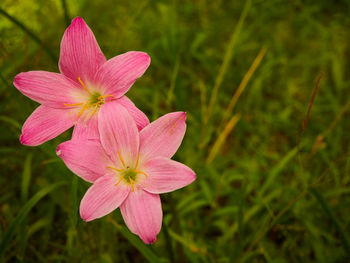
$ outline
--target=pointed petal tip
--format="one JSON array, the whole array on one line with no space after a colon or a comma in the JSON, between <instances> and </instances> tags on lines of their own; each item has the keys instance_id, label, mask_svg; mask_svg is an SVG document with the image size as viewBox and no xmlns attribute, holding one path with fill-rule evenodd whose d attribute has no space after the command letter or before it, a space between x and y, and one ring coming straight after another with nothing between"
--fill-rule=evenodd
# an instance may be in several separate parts
<instances>
[{"instance_id":1,"label":"pointed petal tip","mask_svg":"<svg viewBox=\"0 0 350 263\"><path fill-rule=\"evenodd\" d=\"M148 53L144 52L142 52L144 56L145 61L149 64L148 65L150 64L151 60L150 55L149 57Z\"/></svg>"},{"instance_id":2,"label":"pointed petal tip","mask_svg":"<svg viewBox=\"0 0 350 263\"><path fill-rule=\"evenodd\" d=\"M138 57L140 61L140 62L144 62L144 63L146 67L146 69L147 69L151 62L151 59L149 55L148 54L148 53L141 51L130 51L126 53L132 54L132 53L138 56Z\"/></svg>"},{"instance_id":3,"label":"pointed petal tip","mask_svg":"<svg viewBox=\"0 0 350 263\"><path fill-rule=\"evenodd\" d=\"M18 74L14 77L13 85L17 88L17 89L21 91L21 84L23 81L23 74L26 72L22 72Z\"/></svg>"},{"instance_id":4,"label":"pointed petal tip","mask_svg":"<svg viewBox=\"0 0 350 263\"><path fill-rule=\"evenodd\" d=\"M89 222L92 220L90 219L86 216L81 214L81 217L84 222Z\"/></svg>"},{"instance_id":5,"label":"pointed petal tip","mask_svg":"<svg viewBox=\"0 0 350 263\"><path fill-rule=\"evenodd\" d=\"M187 118L187 112L182 112L182 116L184 119L185 122Z\"/></svg>"},{"instance_id":6,"label":"pointed petal tip","mask_svg":"<svg viewBox=\"0 0 350 263\"><path fill-rule=\"evenodd\" d=\"M196 173L189 167L188 168L190 171L188 175L188 176L187 184L185 185L189 185L195 181L197 177Z\"/></svg>"},{"instance_id":7,"label":"pointed petal tip","mask_svg":"<svg viewBox=\"0 0 350 263\"><path fill-rule=\"evenodd\" d=\"M85 222L88 222L92 220L94 219L91 219L91 216L88 216L84 210L83 210L81 206L80 207L80 215L81 219Z\"/></svg>"},{"instance_id":8,"label":"pointed petal tip","mask_svg":"<svg viewBox=\"0 0 350 263\"><path fill-rule=\"evenodd\" d=\"M144 243L149 245L154 243L157 239L157 236L153 236L155 237L143 237L145 238L140 237L141 239Z\"/></svg>"},{"instance_id":9,"label":"pointed petal tip","mask_svg":"<svg viewBox=\"0 0 350 263\"><path fill-rule=\"evenodd\" d=\"M195 172L192 171L191 176L190 174L191 178L191 179L189 183L190 184L195 181L197 176L196 176Z\"/></svg>"},{"instance_id":10,"label":"pointed petal tip","mask_svg":"<svg viewBox=\"0 0 350 263\"><path fill-rule=\"evenodd\" d=\"M19 139L21 144L26 145L26 141L24 135L25 134L21 134Z\"/></svg>"},{"instance_id":11,"label":"pointed petal tip","mask_svg":"<svg viewBox=\"0 0 350 263\"><path fill-rule=\"evenodd\" d=\"M180 121L182 121L186 122L187 118L187 112L181 111L177 112L175 112L173 113L175 117L177 119ZM168 113L171 114L172 114L172 113Z\"/></svg>"},{"instance_id":12,"label":"pointed petal tip","mask_svg":"<svg viewBox=\"0 0 350 263\"><path fill-rule=\"evenodd\" d=\"M29 146L37 146L41 144L43 143L35 143L31 142L30 138L27 137L29 137L27 133L27 135L23 133L20 136L19 140L22 145Z\"/></svg>"},{"instance_id":13,"label":"pointed petal tip","mask_svg":"<svg viewBox=\"0 0 350 263\"><path fill-rule=\"evenodd\" d=\"M78 16L78 17L73 18L71 24L76 23L85 23L85 22L83 18Z\"/></svg>"},{"instance_id":14,"label":"pointed petal tip","mask_svg":"<svg viewBox=\"0 0 350 263\"><path fill-rule=\"evenodd\" d=\"M20 80L20 75L23 73L21 73L17 74L14 78L13 84L16 88L18 84L18 83Z\"/></svg>"}]
</instances>

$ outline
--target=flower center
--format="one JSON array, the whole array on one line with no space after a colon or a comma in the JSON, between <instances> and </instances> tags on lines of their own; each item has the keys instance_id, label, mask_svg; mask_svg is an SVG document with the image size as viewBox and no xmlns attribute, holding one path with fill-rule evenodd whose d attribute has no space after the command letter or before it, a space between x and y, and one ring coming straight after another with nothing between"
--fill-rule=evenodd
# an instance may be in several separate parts
<instances>
[{"instance_id":1,"label":"flower center","mask_svg":"<svg viewBox=\"0 0 350 263\"><path fill-rule=\"evenodd\" d=\"M136 181L137 173L134 169L126 169L128 170L124 170L121 174L121 175L125 181L129 183L130 184L131 184Z\"/></svg>"},{"instance_id":2,"label":"flower center","mask_svg":"<svg viewBox=\"0 0 350 263\"><path fill-rule=\"evenodd\" d=\"M132 187L132 191L134 191L136 182L139 177L140 174L145 176L147 179L147 174L141 171L137 170L137 168L139 161L139 154L134 168L129 167L131 166L126 165L119 151L118 150L118 154L121 162L123 166L121 169L115 168L116 167L107 166L107 168L111 169L117 172L116 175L120 177L119 178L118 182L114 185L117 186L123 179L125 183L126 183Z\"/></svg>"},{"instance_id":3,"label":"flower center","mask_svg":"<svg viewBox=\"0 0 350 263\"><path fill-rule=\"evenodd\" d=\"M89 105L93 105L102 104L104 103L103 98L102 98L100 93L96 92L95 92L91 94L90 97L89 101Z\"/></svg>"},{"instance_id":4,"label":"flower center","mask_svg":"<svg viewBox=\"0 0 350 263\"><path fill-rule=\"evenodd\" d=\"M90 97L87 101L79 103L69 104L64 104L64 106L71 107L77 106L81 107L81 108L78 114L79 119L84 112L88 108L92 109L92 115L96 113L96 112L100 107L102 104L106 103L105 98L110 97L115 97L112 95L102 95L98 92L91 92L86 86L83 82L80 77L78 77L78 81L79 81L83 88L90 96Z\"/></svg>"}]
</instances>

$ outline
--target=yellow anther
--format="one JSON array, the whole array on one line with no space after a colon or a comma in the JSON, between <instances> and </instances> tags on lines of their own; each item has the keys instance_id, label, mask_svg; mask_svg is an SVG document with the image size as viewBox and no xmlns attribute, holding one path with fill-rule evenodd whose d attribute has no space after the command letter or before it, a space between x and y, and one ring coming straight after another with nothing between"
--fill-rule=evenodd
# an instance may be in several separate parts
<instances>
[{"instance_id":1,"label":"yellow anther","mask_svg":"<svg viewBox=\"0 0 350 263\"><path fill-rule=\"evenodd\" d=\"M64 106L68 106L66 107L73 106L78 106L83 104L85 103L79 103L69 104L65 104L64 102Z\"/></svg>"},{"instance_id":2,"label":"yellow anther","mask_svg":"<svg viewBox=\"0 0 350 263\"><path fill-rule=\"evenodd\" d=\"M86 103L85 103L82 108L78 115L78 119L80 117L86 108L88 104Z\"/></svg>"},{"instance_id":3,"label":"yellow anther","mask_svg":"<svg viewBox=\"0 0 350 263\"><path fill-rule=\"evenodd\" d=\"M89 90L87 88L79 76L78 79L78 80L84 89L90 94L91 94Z\"/></svg>"},{"instance_id":4,"label":"yellow anther","mask_svg":"<svg viewBox=\"0 0 350 263\"><path fill-rule=\"evenodd\" d=\"M136 169L138 165L139 161L140 154L138 154L136 163L135 168Z\"/></svg>"},{"instance_id":5,"label":"yellow anther","mask_svg":"<svg viewBox=\"0 0 350 263\"><path fill-rule=\"evenodd\" d=\"M102 101L98 101L98 102L92 104L93 107L94 105L97 109L98 107L99 106L104 103Z\"/></svg>"},{"instance_id":6,"label":"yellow anther","mask_svg":"<svg viewBox=\"0 0 350 263\"><path fill-rule=\"evenodd\" d=\"M118 154L121 161L124 167L125 167L125 164L123 159L121 155L119 150L118 149Z\"/></svg>"}]
</instances>

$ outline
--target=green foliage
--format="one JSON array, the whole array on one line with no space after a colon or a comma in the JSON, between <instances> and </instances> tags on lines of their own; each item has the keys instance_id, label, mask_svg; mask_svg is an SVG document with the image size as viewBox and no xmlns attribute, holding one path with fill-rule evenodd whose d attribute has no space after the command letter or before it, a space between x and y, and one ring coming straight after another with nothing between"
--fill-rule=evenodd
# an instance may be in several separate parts
<instances>
[{"instance_id":1,"label":"green foliage","mask_svg":"<svg viewBox=\"0 0 350 263\"><path fill-rule=\"evenodd\" d=\"M348 1L229 1L163 1L147 0L141 1L35 0L21 1L3 0L0 4L0 164L0 253L4 262L244 262L343 262L349 261L350 203L349 113L350 61L350 5ZM193 168L198 179L186 188L161 196L164 215L163 226L155 245L145 245L127 229L118 210L101 219L86 223L79 218L79 203L89 185L68 170L55 154L56 145L70 138L71 130L39 147L26 147L18 143L21 125L37 105L17 91L11 84L15 75L23 71L35 70L58 71L59 43L66 27L73 16L82 16L92 29L107 59L130 50L141 50L150 54L152 62L145 75L134 84L128 95L152 120L167 112L184 110L188 113L187 133L175 159ZM305 117L316 81L321 72L322 76L305 132L301 132L302 122Z\"/></svg>"}]
</instances>

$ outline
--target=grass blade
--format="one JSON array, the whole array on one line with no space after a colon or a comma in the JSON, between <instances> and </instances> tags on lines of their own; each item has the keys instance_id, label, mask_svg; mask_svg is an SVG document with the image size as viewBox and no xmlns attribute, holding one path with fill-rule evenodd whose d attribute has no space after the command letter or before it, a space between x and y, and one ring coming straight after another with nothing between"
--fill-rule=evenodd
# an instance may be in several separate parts
<instances>
[{"instance_id":1,"label":"grass blade","mask_svg":"<svg viewBox=\"0 0 350 263\"><path fill-rule=\"evenodd\" d=\"M327 215L331 220L335 228L339 235L343 245L344 249L348 256L349 259L350 257L350 247L348 238L346 235L346 231L343 229L331 210L327 203L324 199L322 195L314 188L313 187L310 191L322 208Z\"/></svg>"},{"instance_id":2,"label":"grass blade","mask_svg":"<svg viewBox=\"0 0 350 263\"><path fill-rule=\"evenodd\" d=\"M138 250L149 262L153 263L161 262L158 256L146 245L135 235L133 234L124 226L119 225L111 216L107 217L107 220L113 224L120 232L134 247L138 249Z\"/></svg>"},{"instance_id":3,"label":"grass blade","mask_svg":"<svg viewBox=\"0 0 350 263\"><path fill-rule=\"evenodd\" d=\"M200 95L201 107L201 115L202 121L204 124L206 117L207 107L206 103L207 99L206 91L206 87L203 81L200 81L199 84Z\"/></svg>"},{"instance_id":4,"label":"grass blade","mask_svg":"<svg viewBox=\"0 0 350 263\"><path fill-rule=\"evenodd\" d=\"M34 206L45 196L60 186L61 186L67 183L64 182L60 182L55 184L47 186L35 194L22 208L3 236L3 238L0 244L0 259L1 259L5 251L5 250L10 243L10 241L15 232L16 229L21 223Z\"/></svg>"},{"instance_id":5,"label":"grass blade","mask_svg":"<svg viewBox=\"0 0 350 263\"><path fill-rule=\"evenodd\" d=\"M47 46L44 43L39 37L22 23L14 17L9 14L4 10L1 7L0 9L0 14L1 14L16 25L29 35L39 46L42 46L47 53L54 62L57 63L57 58L53 51Z\"/></svg>"},{"instance_id":6,"label":"grass blade","mask_svg":"<svg viewBox=\"0 0 350 263\"><path fill-rule=\"evenodd\" d=\"M61 3L64 14L64 19L67 27L69 26L71 22L70 19L69 12L67 4L67 1L65 0L61 0Z\"/></svg>"},{"instance_id":7,"label":"grass blade","mask_svg":"<svg viewBox=\"0 0 350 263\"><path fill-rule=\"evenodd\" d=\"M221 147L232 130L236 125L240 118L241 117L240 114L235 114L230 120L225 127L223 131L217 139L212 148L206 161L207 164L211 163L221 148Z\"/></svg>"},{"instance_id":8,"label":"grass blade","mask_svg":"<svg viewBox=\"0 0 350 263\"><path fill-rule=\"evenodd\" d=\"M246 2L246 3L238 22L231 36L230 41L227 47L226 52L217 77L215 81L215 84L212 92L211 97L208 108L206 122L204 123L208 123L211 114L218 94L219 89L222 83L229 66L229 64L233 56L233 49L239 35L245 19L247 15L251 5L251 1L250 0Z\"/></svg>"},{"instance_id":9,"label":"grass blade","mask_svg":"<svg viewBox=\"0 0 350 263\"><path fill-rule=\"evenodd\" d=\"M302 129L302 133L304 133L306 128L311 111L316 95L319 87L320 81L322 77L322 74L320 74L317 80L316 85L313 91L311 101L310 101L306 116L304 120L303 119Z\"/></svg>"},{"instance_id":10,"label":"grass blade","mask_svg":"<svg viewBox=\"0 0 350 263\"><path fill-rule=\"evenodd\" d=\"M23 204L27 201L28 197L28 192L29 184L31 177L31 168L32 158L32 154L28 154L25 160L24 165L22 177L21 192L21 196Z\"/></svg>"},{"instance_id":11,"label":"grass blade","mask_svg":"<svg viewBox=\"0 0 350 263\"><path fill-rule=\"evenodd\" d=\"M298 148L296 147L295 147L287 153L284 157L271 171L268 175L268 176L264 184L260 190L260 194L263 195L264 193L268 188L274 182L276 178L289 162L290 161L296 156L298 152Z\"/></svg>"},{"instance_id":12,"label":"grass blade","mask_svg":"<svg viewBox=\"0 0 350 263\"><path fill-rule=\"evenodd\" d=\"M173 99L174 97L174 90L176 85L176 81L179 70L180 62L180 56L178 52L178 54L175 63L172 75L171 76L171 81L170 88L168 92L167 103L168 107L170 107Z\"/></svg>"},{"instance_id":13,"label":"grass blade","mask_svg":"<svg viewBox=\"0 0 350 263\"><path fill-rule=\"evenodd\" d=\"M263 47L258 54L254 60L252 64L244 76L236 91L232 97L230 102L225 112L222 120L222 124L226 121L231 114L233 109L237 102L241 94L242 94L251 78L254 73L260 64L265 55L267 51L267 47Z\"/></svg>"},{"instance_id":14,"label":"grass blade","mask_svg":"<svg viewBox=\"0 0 350 263\"><path fill-rule=\"evenodd\" d=\"M21 130L21 125L14 119L7 116L1 115L0 117L0 121L2 121L13 126L14 127L19 131Z\"/></svg>"}]
</instances>

